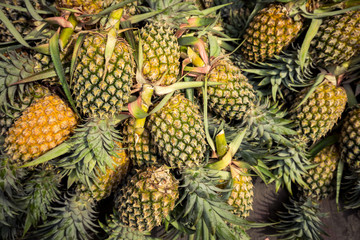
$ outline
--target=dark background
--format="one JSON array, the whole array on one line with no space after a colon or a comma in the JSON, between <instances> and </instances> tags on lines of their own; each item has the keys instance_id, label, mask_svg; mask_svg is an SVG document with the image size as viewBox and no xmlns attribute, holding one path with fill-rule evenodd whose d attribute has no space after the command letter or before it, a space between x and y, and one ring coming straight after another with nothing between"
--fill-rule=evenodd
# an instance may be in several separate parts
<instances>
[{"instance_id":1,"label":"dark background","mask_svg":"<svg viewBox=\"0 0 360 240\"><path fill-rule=\"evenodd\" d=\"M334 196L333 196L328 199L322 200L320 206L322 212L328 213L328 217L322 219L325 225L324 229L329 236L322 236L326 240L360 240L360 210L342 210L338 213ZM283 210L282 202L288 202L288 194L284 189L280 189L278 193L275 193L275 188L274 184L265 185L259 178L254 181L254 197L253 210L248 218L248 220L259 222L268 222L270 218L275 219L277 211ZM271 233L275 232L270 228L253 229L247 232L253 240L263 240L267 238L271 240L278 239L275 237L271 237Z\"/></svg>"}]
</instances>

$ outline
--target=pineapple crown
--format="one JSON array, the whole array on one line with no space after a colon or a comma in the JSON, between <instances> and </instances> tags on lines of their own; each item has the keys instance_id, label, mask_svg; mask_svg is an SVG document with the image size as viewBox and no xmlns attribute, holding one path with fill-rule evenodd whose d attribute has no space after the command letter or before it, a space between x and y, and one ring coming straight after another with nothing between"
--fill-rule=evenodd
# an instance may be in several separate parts
<instances>
[{"instance_id":1,"label":"pineapple crown","mask_svg":"<svg viewBox=\"0 0 360 240\"><path fill-rule=\"evenodd\" d=\"M279 236L282 239L315 239L319 240L323 238L320 236L327 233L322 229L323 225L320 218L324 217L326 215L320 212L319 204L310 200L311 199L303 200L304 199L296 200L291 198L289 203L285 203L283 204L286 210L286 211L279 212L277 213L279 221L273 227L279 232L273 236Z\"/></svg>"},{"instance_id":2,"label":"pineapple crown","mask_svg":"<svg viewBox=\"0 0 360 240\"><path fill-rule=\"evenodd\" d=\"M345 194L345 202L344 207L347 209L356 209L360 207L360 173L358 172L353 172L353 173L347 176L345 176L344 186Z\"/></svg>"}]
</instances>

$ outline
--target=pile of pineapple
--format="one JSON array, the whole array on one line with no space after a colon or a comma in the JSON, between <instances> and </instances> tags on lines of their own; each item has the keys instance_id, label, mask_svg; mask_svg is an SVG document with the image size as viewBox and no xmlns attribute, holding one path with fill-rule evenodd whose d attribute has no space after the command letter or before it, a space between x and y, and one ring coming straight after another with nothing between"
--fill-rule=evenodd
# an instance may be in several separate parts
<instances>
[{"instance_id":1,"label":"pile of pineapple","mask_svg":"<svg viewBox=\"0 0 360 240\"><path fill-rule=\"evenodd\" d=\"M323 199L333 196L342 208L356 209L360 208L360 109L357 102L360 61L360 1L346 0L259 0L255 1L215 0L35 0L0 0L0 159L0 239L251 239L246 231L255 228L272 226L278 239L321 239L324 233L319 204ZM259 178L277 191L282 188L288 191L290 198L274 222L254 223L246 219L253 209L254 178Z\"/></svg>"}]
</instances>

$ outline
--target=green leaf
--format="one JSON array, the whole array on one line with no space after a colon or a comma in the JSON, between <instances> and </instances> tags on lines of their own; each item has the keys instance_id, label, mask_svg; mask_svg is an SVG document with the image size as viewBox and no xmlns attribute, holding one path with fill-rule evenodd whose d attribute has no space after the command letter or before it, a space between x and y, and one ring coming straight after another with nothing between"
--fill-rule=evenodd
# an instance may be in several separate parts
<instances>
[{"instance_id":1,"label":"green leaf","mask_svg":"<svg viewBox=\"0 0 360 240\"><path fill-rule=\"evenodd\" d=\"M336 203L338 211L340 211L339 200L340 190L341 186L342 174L343 176L344 163L341 159L338 163L337 169L336 184Z\"/></svg>"},{"instance_id":2,"label":"green leaf","mask_svg":"<svg viewBox=\"0 0 360 240\"><path fill-rule=\"evenodd\" d=\"M43 19L36 11L30 1L31 0L24 0L26 7L28 11L33 18L34 19L38 21L42 21Z\"/></svg>"},{"instance_id":3,"label":"green leaf","mask_svg":"<svg viewBox=\"0 0 360 240\"><path fill-rule=\"evenodd\" d=\"M24 39L21 35L16 29L14 25L12 23L6 16L3 12L2 8L1 10L0 8L0 19L5 25L13 36L18 42L24 46L30 48L31 50L31 47Z\"/></svg>"},{"instance_id":4,"label":"green leaf","mask_svg":"<svg viewBox=\"0 0 360 240\"><path fill-rule=\"evenodd\" d=\"M74 112L78 114L75 104L71 96L70 90L67 82L65 77L65 73L60 59L59 44L59 32L56 32L50 40L50 51L52 60L56 71L65 94Z\"/></svg>"},{"instance_id":5,"label":"green leaf","mask_svg":"<svg viewBox=\"0 0 360 240\"><path fill-rule=\"evenodd\" d=\"M47 152L36 159L28 163L21 166L19 167L22 168L39 165L40 164L54 159L69 152L72 146L66 142L63 142L63 143L52 149Z\"/></svg>"},{"instance_id":6,"label":"green leaf","mask_svg":"<svg viewBox=\"0 0 360 240\"><path fill-rule=\"evenodd\" d=\"M309 48L312 40L315 36L318 31L319 28L322 23L322 19L312 19L312 21L309 27L304 40L301 47L300 52L300 58L299 56L301 70L303 71Z\"/></svg>"},{"instance_id":7,"label":"green leaf","mask_svg":"<svg viewBox=\"0 0 360 240\"><path fill-rule=\"evenodd\" d=\"M77 40L76 41L73 51L72 58L71 57L70 74L70 84L74 83L73 82L73 77L75 70L75 66L78 54L79 54L79 51L85 36L84 34L80 34Z\"/></svg>"}]
</instances>

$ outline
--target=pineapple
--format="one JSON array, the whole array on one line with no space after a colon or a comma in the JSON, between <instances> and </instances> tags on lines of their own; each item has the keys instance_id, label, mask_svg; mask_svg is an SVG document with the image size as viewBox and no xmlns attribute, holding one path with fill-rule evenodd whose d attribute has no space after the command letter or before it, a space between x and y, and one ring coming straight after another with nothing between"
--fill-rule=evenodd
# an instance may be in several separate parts
<instances>
[{"instance_id":1,"label":"pineapple","mask_svg":"<svg viewBox=\"0 0 360 240\"><path fill-rule=\"evenodd\" d=\"M116 116L122 111L124 104L128 102L132 80L134 76L134 61L131 48L123 39L119 38L114 43L114 48L111 54L105 54L107 38L109 34L105 32L94 32L85 36L84 41L80 48L77 58L73 81L70 87L74 97L75 102L81 114L88 119L83 125L77 128L75 133L70 142L71 147L70 152L70 156L65 156L56 164L64 169L64 174L68 175L68 188L75 182L83 183L86 188L90 190L100 173L105 175L108 168L113 168L114 162L112 156L116 156L116 150L117 146L116 142L120 141L121 137L115 128L118 123ZM107 63L106 56L110 56Z\"/></svg>"},{"instance_id":2,"label":"pineapple","mask_svg":"<svg viewBox=\"0 0 360 240\"><path fill-rule=\"evenodd\" d=\"M341 159L348 164L353 171L360 171L360 127L359 129L360 123L360 108L355 108L347 114L346 118L344 119L343 124L341 128L340 147L341 151Z\"/></svg>"},{"instance_id":3,"label":"pineapple","mask_svg":"<svg viewBox=\"0 0 360 240\"><path fill-rule=\"evenodd\" d=\"M5 140L6 153L10 155L12 161L16 164L21 165L39 156L58 145L67 139L74 129L77 124L77 118L74 113L60 97L54 94L50 94L39 99L31 104L14 123L12 127L8 131Z\"/></svg>"},{"instance_id":4,"label":"pineapple","mask_svg":"<svg viewBox=\"0 0 360 240\"><path fill-rule=\"evenodd\" d=\"M144 27L140 29L141 46L143 53L143 60L141 72L146 80L151 83L162 86L171 85L177 81L180 70L180 49L177 38L175 34L176 29L180 27L180 24L186 22L186 18L189 14L188 12L196 8L188 3L175 0L163 1L163 2L148 0L149 8L150 11L156 11L163 10L161 13L148 20L148 22Z\"/></svg>"},{"instance_id":5,"label":"pineapple","mask_svg":"<svg viewBox=\"0 0 360 240\"><path fill-rule=\"evenodd\" d=\"M104 10L105 7L111 3L111 1L107 0L56 0L56 4L57 8L63 8L74 9L78 10L83 14L95 15L96 14L103 10Z\"/></svg>"},{"instance_id":6,"label":"pineapple","mask_svg":"<svg viewBox=\"0 0 360 240\"><path fill-rule=\"evenodd\" d=\"M291 44L290 43L294 41L299 34L303 26L303 22L298 13L296 13L294 5L298 4L299 1L293 1L286 5L279 3L271 4L258 12L250 22L245 31L244 37L244 42L240 49L246 60L253 62L262 62L267 59L271 58L276 54L278 54ZM291 13L295 11L295 14Z\"/></svg>"},{"instance_id":7,"label":"pineapple","mask_svg":"<svg viewBox=\"0 0 360 240\"><path fill-rule=\"evenodd\" d=\"M77 64L74 75L74 82L72 86L72 90L74 95L74 100L84 116L102 118L108 116L113 116L121 111L123 106L128 100L130 96L130 90L132 83L132 79L134 75L134 61L131 47L122 39L117 40L114 50L107 66L105 66L105 53L106 39L101 33L86 36L80 50L78 55Z\"/></svg>"},{"instance_id":8,"label":"pineapple","mask_svg":"<svg viewBox=\"0 0 360 240\"><path fill-rule=\"evenodd\" d=\"M117 146L115 152L118 156L112 156L113 164L112 168L108 167L107 166L105 174L98 170L98 177L89 190L84 186L81 190L85 192L84 194L91 194L92 198L98 201L107 197L110 196L111 192L118 187L121 182L127 174L129 167L130 162L124 149L121 142L116 142Z\"/></svg>"},{"instance_id":9,"label":"pineapple","mask_svg":"<svg viewBox=\"0 0 360 240\"><path fill-rule=\"evenodd\" d=\"M316 35L311 42L311 48L310 53L313 57L316 63L322 66L338 65L349 60L358 54L360 49L360 9L355 11L349 11L341 15L338 15L326 18L321 25Z\"/></svg>"},{"instance_id":10,"label":"pineapple","mask_svg":"<svg viewBox=\"0 0 360 240\"><path fill-rule=\"evenodd\" d=\"M228 202L229 205L234 207L234 214L242 218L248 217L251 210L252 210L253 196L254 195L253 188L252 178L246 175L248 170L244 169L237 169L231 166L232 184L232 190Z\"/></svg>"},{"instance_id":11,"label":"pineapple","mask_svg":"<svg viewBox=\"0 0 360 240\"><path fill-rule=\"evenodd\" d=\"M141 135L135 134L135 130L134 126L135 122L135 118L128 118L123 124L122 133L123 131L124 144L127 149L128 155L134 167L143 168L144 166L148 166L156 164L159 162L157 155L156 145L151 137L149 130L145 128L144 129Z\"/></svg>"},{"instance_id":12,"label":"pineapple","mask_svg":"<svg viewBox=\"0 0 360 240\"><path fill-rule=\"evenodd\" d=\"M228 120L242 120L247 113L249 109L253 108L256 100L255 92L252 86L244 75L242 75L241 70L229 61L222 60L208 73L208 81L226 83L224 84L213 87L208 87L208 98L209 106L215 113Z\"/></svg>"},{"instance_id":13,"label":"pineapple","mask_svg":"<svg viewBox=\"0 0 360 240\"><path fill-rule=\"evenodd\" d=\"M327 134L333 127L341 116L345 108L347 101L347 96L345 90L341 87L335 86L332 82L332 76L326 75L324 81L318 86L316 88L300 106L299 105L304 99L309 92L309 88L303 89L297 96L290 110L291 117L299 127L298 132L303 135L308 142L315 142Z\"/></svg>"},{"instance_id":14,"label":"pineapple","mask_svg":"<svg viewBox=\"0 0 360 240\"><path fill-rule=\"evenodd\" d=\"M167 167L163 165L164 166L158 167L154 166L146 168L134 175L126 185L120 189L120 193L116 200L116 206L120 219L120 224L133 228L141 232L150 232L155 226L159 226L162 222L169 214L173 209L176 201L179 195L178 188L178 182L172 175Z\"/></svg>"},{"instance_id":15,"label":"pineapple","mask_svg":"<svg viewBox=\"0 0 360 240\"><path fill-rule=\"evenodd\" d=\"M206 145L204 127L199 111L199 107L186 98L181 94L175 94L163 108L149 117L148 123L148 127L156 145L159 153L170 166L182 169L188 167L200 166L204 158L204 154L206 149Z\"/></svg>"},{"instance_id":16,"label":"pineapple","mask_svg":"<svg viewBox=\"0 0 360 240\"><path fill-rule=\"evenodd\" d=\"M22 111L23 111L34 101L41 98L47 94L51 93L50 92L47 88L43 87L40 85L36 85L26 88L23 96L16 98L12 106L7 106L5 105L1 111L0 109L0 135L5 135L5 134L13 123L15 119L16 119L20 116Z\"/></svg>"},{"instance_id":17,"label":"pineapple","mask_svg":"<svg viewBox=\"0 0 360 240\"><path fill-rule=\"evenodd\" d=\"M339 159L340 155L335 145L332 145L325 148L318 153L314 158L310 160L312 164L319 164L314 168L308 170L308 174L304 179L304 180L310 188L303 188L303 196L308 197L314 200L320 200L326 198L331 193L333 189L332 190L331 182L335 175L336 166Z\"/></svg>"}]
</instances>

